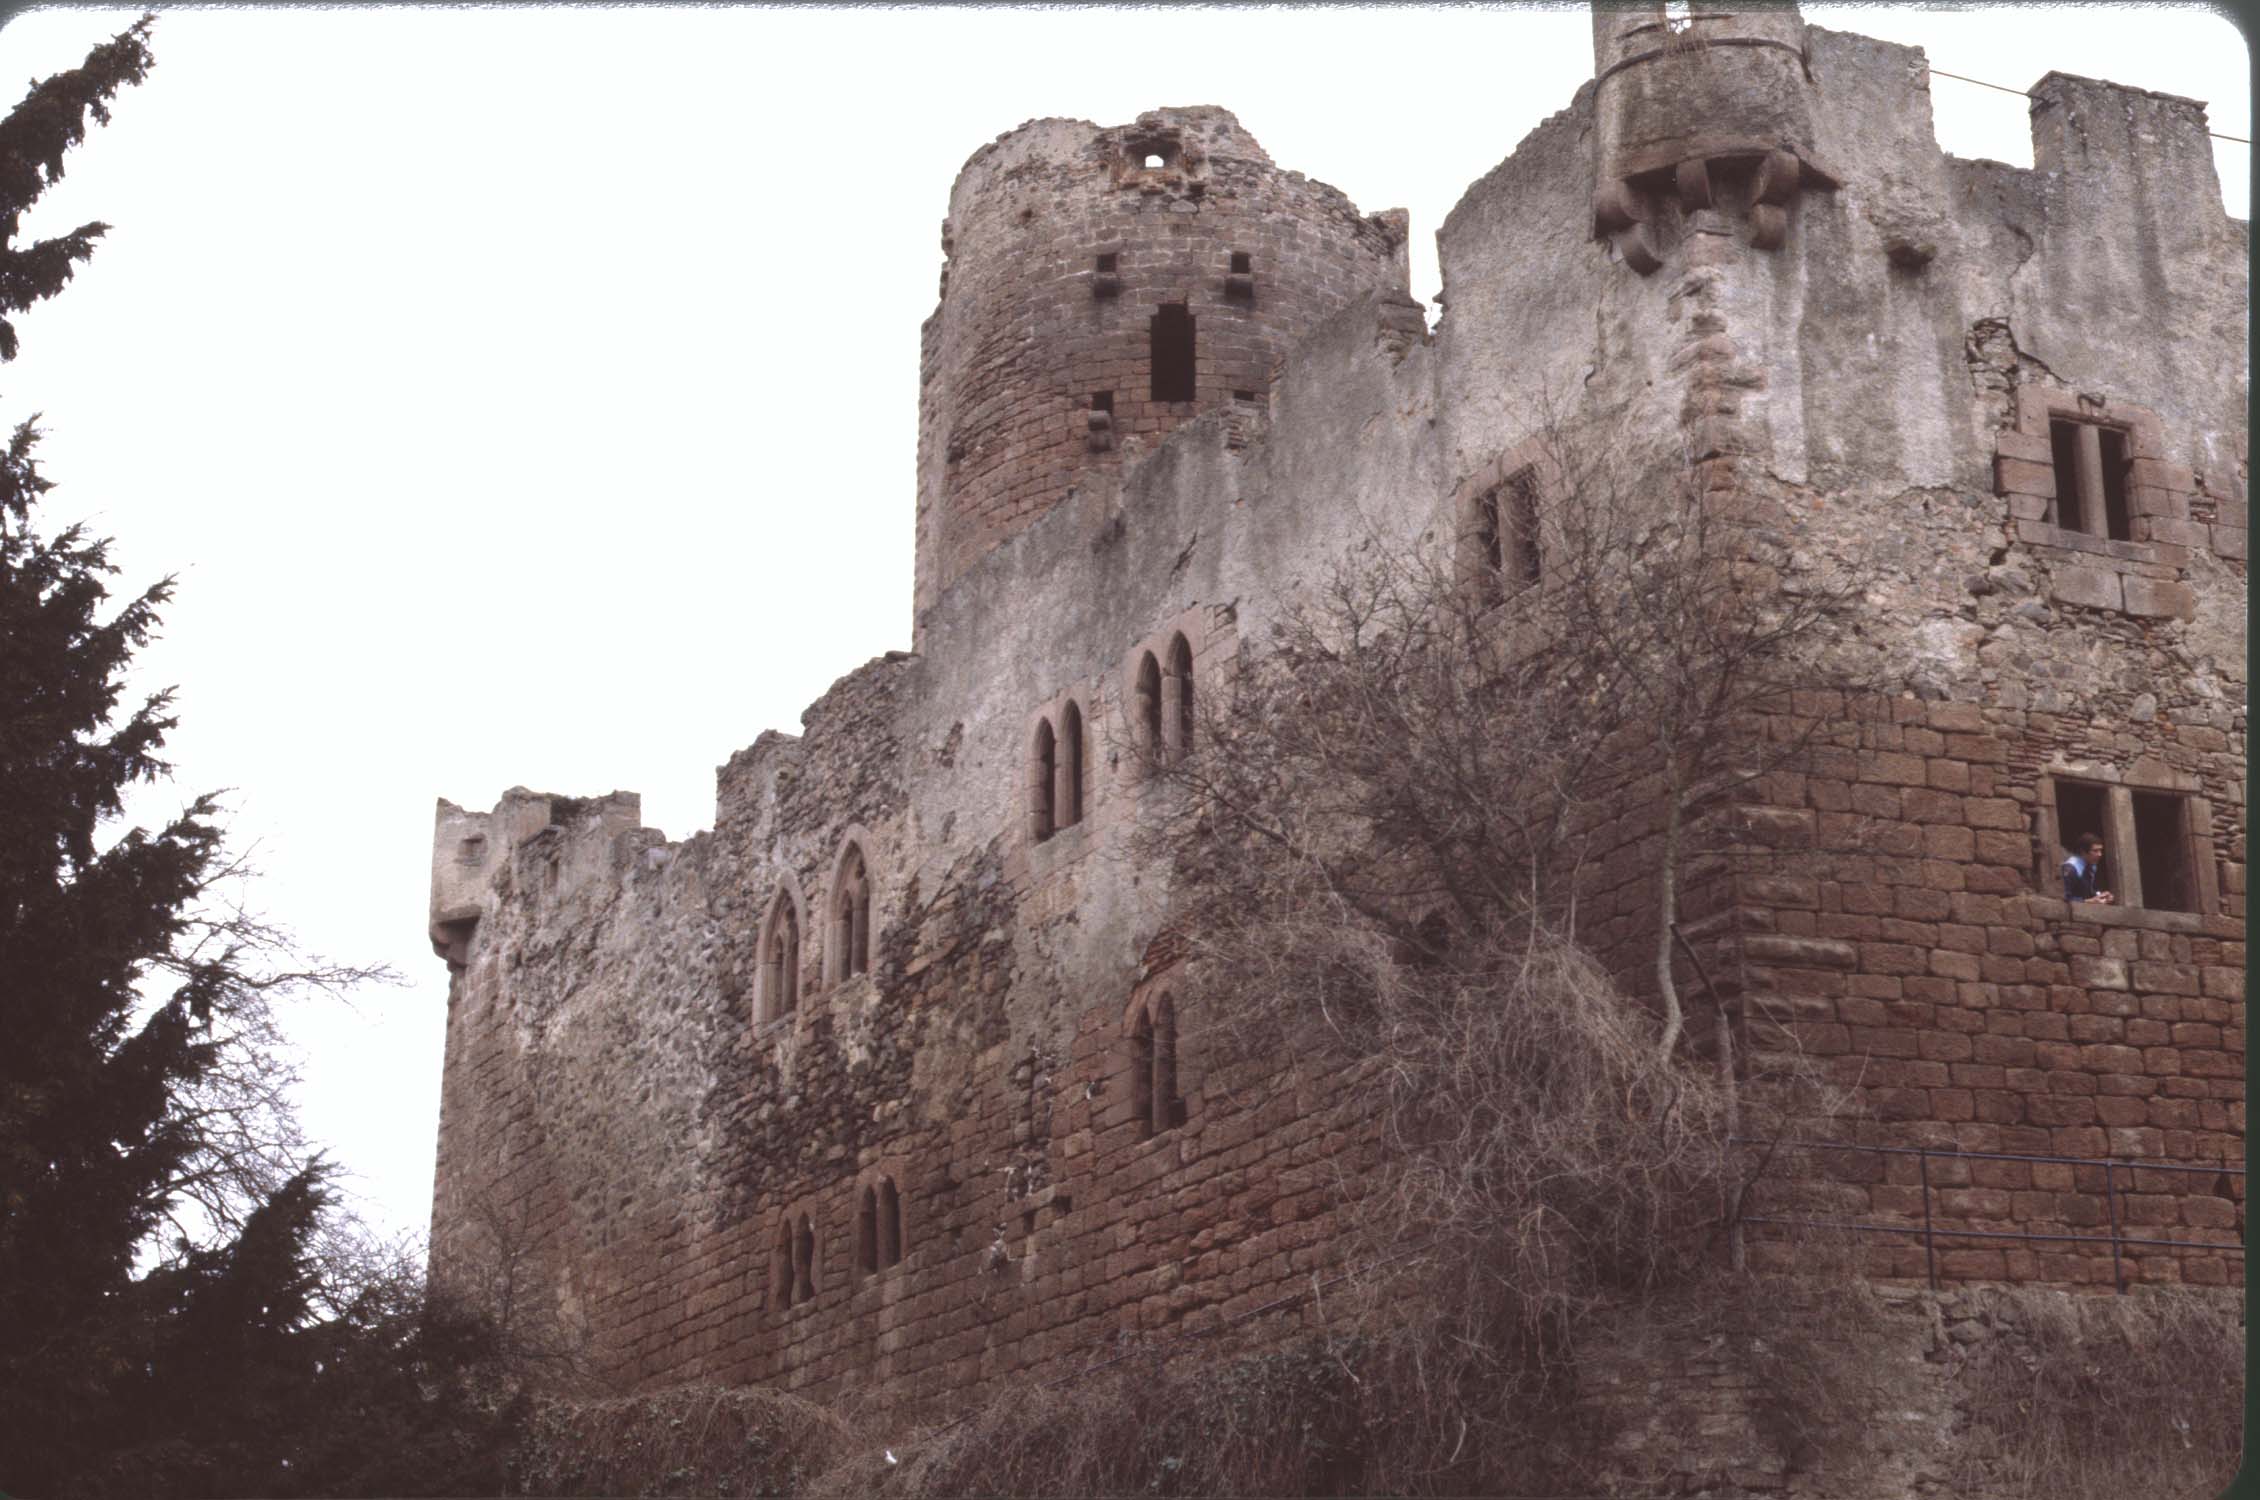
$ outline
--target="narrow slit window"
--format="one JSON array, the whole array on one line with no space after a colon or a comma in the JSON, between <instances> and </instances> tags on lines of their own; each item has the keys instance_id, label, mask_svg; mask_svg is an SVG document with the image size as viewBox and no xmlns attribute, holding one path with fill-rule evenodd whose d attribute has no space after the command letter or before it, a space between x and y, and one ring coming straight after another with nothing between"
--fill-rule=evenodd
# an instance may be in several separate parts
<instances>
[{"instance_id":1,"label":"narrow slit window","mask_svg":"<svg viewBox=\"0 0 2260 1500\"><path fill-rule=\"evenodd\" d=\"M842 862L833 898L832 937L836 959L835 980L842 981L867 972L869 967L869 923L870 897L866 863L859 847L851 844Z\"/></svg>"},{"instance_id":2,"label":"narrow slit window","mask_svg":"<svg viewBox=\"0 0 2260 1500\"><path fill-rule=\"evenodd\" d=\"M1156 657L1150 651L1143 654L1138 671L1135 691L1139 730L1139 747L1150 760L1158 761L1164 753L1162 674Z\"/></svg>"},{"instance_id":3,"label":"narrow slit window","mask_svg":"<svg viewBox=\"0 0 2260 1500\"><path fill-rule=\"evenodd\" d=\"M877 1192L877 1228L878 1264L881 1269L890 1268L900 1263L903 1256L900 1197L892 1177L880 1179Z\"/></svg>"},{"instance_id":4,"label":"narrow slit window","mask_svg":"<svg viewBox=\"0 0 2260 1500\"><path fill-rule=\"evenodd\" d=\"M1505 486L1506 514L1495 518L1494 526L1503 523L1505 534L1501 542L1501 568L1521 584L1539 582L1542 568L1540 548L1537 485L1533 471L1525 469L1508 480Z\"/></svg>"},{"instance_id":5,"label":"narrow slit window","mask_svg":"<svg viewBox=\"0 0 2260 1500\"><path fill-rule=\"evenodd\" d=\"M1150 321L1150 395L1156 402L1189 402L1195 399L1195 321L1185 304L1162 304Z\"/></svg>"},{"instance_id":6,"label":"narrow slit window","mask_svg":"<svg viewBox=\"0 0 2260 1500\"><path fill-rule=\"evenodd\" d=\"M2189 804L2186 798L2169 793L2134 791L2131 796L2143 908L2191 913L2198 908L2195 876L2188 825Z\"/></svg>"},{"instance_id":7,"label":"narrow slit window","mask_svg":"<svg viewBox=\"0 0 2260 1500\"><path fill-rule=\"evenodd\" d=\"M801 1303L813 1300L816 1291L815 1272L815 1238L811 1220L805 1213L801 1218L793 1242L793 1302Z\"/></svg>"},{"instance_id":8,"label":"narrow slit window","mask_svg":"<svg viewBox=\"0 0 2260 1500\"><path fill-rule=\"evenodd\" d=\"M1180 759L1191 751L1194 736L1195 702L1192 652L1186 637L1178 633L1170 644L1167 672L1168 678L1164 709L1165 748L1172 759Z\"/></svg>"},{"instance_id":9,"label":"narrow slit window","mask_svg":"<svg viewBox=\"0 0 2260 1500\"><path fill-rule=\"evenodd\" d=\"M1503 581L1505 574L1504 536L1500 512L1501 492L1497 487L1484 492L1476 501L1474 524L1474 539L1478 555L1478 583L1484 603L1497 603L1503 596Z\"/></svg>"},{"instance_id":10,"label":"narrow slit window","mask_svg":"<svg viewBox=\"0 0 2260 1500\"><path fill-rule=\"evenodd\" d=\"M1149 1139L1155 1132L1152 1110L1155 1074L1153 1029L1147 1010L1141 1006L1134 1020L1128 1038L1130 1073L1129 1086L1138 1139Z\"/></svg>"},{"instance_id":11,"label":"narrow slit window","mask_svg":"<svg viewBox=\"0 0 2260 1500\"><path fill-rule=\"evenodd\" d=\"M879 1215L876 1188L867 1185L861 1194L857 1231L857 1263L861 1273L867 1277L880 1269L879 1242Z\"/></svg>"},{"instance_id":12,"label":"narrow slit window","mask_svg":"<svg viewBox=\"0 0 2260 1500\"><path fill-rule=\"evenodd\" d=\"M1173 1004L1169 995L1163 994L1153 1001L1151 1007L1151 1104L1148 1112L1153 1134L1165 1132L1182 1122L1182 1106L1177 1091L1176 1033Z\"/></svg>"},{"instance_id":13,"label":"narrow slit window","mask_svg":"<svg viewBox=\"0 0 2260 1500\"><path fill-rule=\"evenodd\" d=\"M2132 538L2128 500L2128 481L2131 464L2128 454L2127 433L2115 428L2100 429L2104 534L2108 539L2126 541Z\"/></svg>"},{"instance_id":14,"label":"narrow slit window","mask_svg":"<svg viewBox=\"0 0 2260 1500\"><path fill-rule=\"evenodd\" d=\"M1080 710L1071 700L1062 710L1056 750L1055 787L1053 802L1056 826L1062 828L1077 824L1082 818L1083 782L1083 731Z\"/></svg>"},{"instance_id":15,"label":"narrow slit window","mask_svg":"<svg viewBox=\"0 0 2260 1500\"><path fill-rule=\"evenodd\" d=\"M797 1009L799 965L799 942L796 917L789 898L781 891L773 903L761 949L762 959L756 999L756 1020L767 1022L792 1013Z\"/></svg>"},{"instance_id":16,"label":"narrow slit window","mask_svg":"<svg viewBox=\"0 0 2260 1500\"><path fill-rule=\"evenodd\" d=\"M1055 734L1047 718L1039 722L1032 750L1028 789L1030 808L1030 834L1033 841L1039 842L1049 839L1054 831L1054 789L1057 756Z\"/></svg>"}]
</instances>

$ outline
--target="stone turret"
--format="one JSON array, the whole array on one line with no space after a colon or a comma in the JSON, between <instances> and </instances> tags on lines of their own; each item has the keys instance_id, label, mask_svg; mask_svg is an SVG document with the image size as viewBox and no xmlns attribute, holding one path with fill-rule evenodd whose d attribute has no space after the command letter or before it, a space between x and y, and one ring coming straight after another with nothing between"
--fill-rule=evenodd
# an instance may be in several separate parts
<instances>
[{"instance_id":1,"label":"stone turret","mask_svg":"<svg viewBox=\"0 0 2260 1500\"><path fill-rule=\"evenodd\" d=\"M1752 8L1695 0L1684 18L1669 19L1661 2L1594 6L1596 150L1594 234L1611 240L1622 259L1643 276L1660 266L1677 241L1674 205L1686 212L1714 208L1745 219L1748 243L1760 250L1779 250L1801 192L1838 185L1838 174L1822 164L1813 147L1811 68L1803 19L1793 5Z\"/></svg>"}]
</instances>

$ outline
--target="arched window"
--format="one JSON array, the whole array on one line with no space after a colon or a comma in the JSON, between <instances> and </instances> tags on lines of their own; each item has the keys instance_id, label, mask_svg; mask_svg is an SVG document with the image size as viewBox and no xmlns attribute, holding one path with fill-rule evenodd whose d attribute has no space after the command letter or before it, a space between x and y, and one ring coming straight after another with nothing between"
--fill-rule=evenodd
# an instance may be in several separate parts
<instances>
[{"instance_id":1,"label":"arched window","mask_svg":"<svg viewBox=\"0 0 2260 1500\"><path fill-rule=\"evenodd\" d=\"M1148 1139L1181 1124L1184 1112L1177 1091L1176 1042L1173 1002L1165 992L1140 1006L1131 1020L1127 1041L1129 1049L1131 1101L1140 1139Z\"/></svg>"},{"instance_id":2,"label":"arched window","mask_svg":"<svg viewBox=\"0 0 2260 1500\"><path fill-rule=\"evenodd\" d=\"M850 842L845 848L834 879L831 897L831 931L833 979L840 982L868 971L870 946L870 892L866 865L860 845Z\"/></svg>"},{"instance_id":3,"label":"arched window","mask_svg":"<svg viewBox=\"0 0 2260 1500\"><path fill-rule=\"evenodd\" d=\"M1139 751L1150 760L1158 762L1162 758L1164 744L1161 670L1155 655L1150 651L1143 653L1136 677L1135 696Z\"/></svg>"},{"instance_id":4,"label":"arched window","mask_svg":"<svg viewBox=\"0 0 2260 1500\"><path fill-rule=\"evenodd\" d=\"M755 1017L757 1022L773 1021L797 1010L800 960L798 921L790 894L781 890L774 900L763 928L759 947L760 963L756 997Z\"/></svg>"},{"instance_id":5,"label":"arched window","mask_svg":"<svg viewBox=\"0 0 2260 1500\"><path fill-rule=\"evenodd\" d=\"M1192 749L1195 712L1192 650L1185 636L1181 632L1173 637L1167 652L1166 683L1163 706L1163 725L1165 750L1172 760L1181 758Z\"/></svg>"},{"instance_id":6,"label":"arched window","mask_svg":"<svg viewBox=\"0 0 2260 1500\"><path fill-rule=\"evenodd\" d=\"M903 1256L900 1199L896 1185L890 1176L882 1176L863 1188L860 1200L857 1236L857 1264L861 1275L868 1276L899 1264Z\"/></svg>"},{"instance_id":7,"label":"arched window","mask_svg":"<svg viewBox=\"0 0 2260 1500\"><path fill-rule=\"evenodd\" d=\"M1030 834L1032 841L1040 842L1049 838L1055 830L1054 802L1057 755L1054 733L1049 719L1039 721L1034 740L1028 783L1030 814Z\"/></svg>"},{"instance_id":8,"label":"arched window","mask_svg":"<svg viewBox=\"0 0 2260 1500\"><path fill-rule=\"evenodd\" d=\"M900 1197L892 1177L882 1177L877 1188L877 1243L879 1268L886 1269L899 1264L903 1255Z\"/></svg>"},{"instance_id":9,"label":"arched window","mask_svg":"<svg viewBox=\"0 0 2260 1500\"><path fill-rule=\"evenodd\" d=\"M791 1301L796 1304L813 1300L816 1292L815 1237L810 1216L802 1214L792 1244L793 1291Z\"/></svg>"},{"instance_id":10,"label":"arched window","mask_svg":"<svg viewBox=\"0 0 2260 1500\"><path fill-rule=\"evenodd\" d=\"M1072 700L1062 708L1056 749L1055 786L1053 801L1055 825L1060 828L1071 826L1080 821L1082 814L1083 784L1083 731L1080 710Z\"/></svg>"}]
</instances>

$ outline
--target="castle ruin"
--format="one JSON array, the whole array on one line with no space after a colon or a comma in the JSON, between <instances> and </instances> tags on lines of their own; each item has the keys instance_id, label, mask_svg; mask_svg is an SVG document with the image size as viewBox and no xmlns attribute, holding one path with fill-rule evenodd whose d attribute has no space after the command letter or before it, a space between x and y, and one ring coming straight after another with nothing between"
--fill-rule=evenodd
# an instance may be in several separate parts
<instances>
[{"instance_id":1,"label":"castle ruin","mask_svg":"<svg viewBox=\"0 0 2260 1500\"><path fill-rule=\"evenodd\" d=\"M2204 1174L2121 1176L2114 1191L2033 1155L2209 1164L2243 1158L2247 226L2224 214L2199 102L2051 72L2032 87L2033 169L1942 154L1919 50L1699 2L1676 24L1658 6L1595 11L1595 77L1467 192L1439 230L1444 314L1433 331L1407 292L1406 222L1277 165L1224 109L1158 109L1125 126L1034 120L974 152L950 193L940 305L922 330L914 650L865 663L805 711L800 735L766 732L719 769L714 829L678 844L641 825L633 793L583 800L511 790L490 813L438 805L430 932L452 975L431 1246L437 1276L507 1254L518 1289L576 1332L618 1390L690 1380L937 1394L1057 1364L1123 1328L1170 1328L1256 1309L1334 1263L1337 1238L1315 1168L1361 1146L1322 1081L1245 1110L1196 1045L1205 1007L1167 951L1168 875L1127 857L1152 753L1177 754L1220 675L1354 542L1472 541L1467 515L1534 468L1533 393L1569 393L1572 420L1641 437L1610 457L1628 485L1695 467L1795 514L1800 548L1880 557L1869 636L1905 665L1913 691L1808 776L1770 779L1746 820L1814 857L1800 876L1738 887L1702 931L1705 964L1740 994L1743 1044L1827 1058L1882 1138L2000 1154L1923 1195L1957 1225L2082 1233L2102 1219L2217 1250L1955 1240L1937 1259L1957 1279L2233 1282L2242 1202ZM1653 853L1635 837L1596 868L1582 908L1602 926L1653 906ZM2076 824L2107 837L2121 905L2066 905L2054 869ZM1905 1214L1914 1188L1895 1166L1854 1187L1853 1215Z\"/></svg>"}]
</instances>

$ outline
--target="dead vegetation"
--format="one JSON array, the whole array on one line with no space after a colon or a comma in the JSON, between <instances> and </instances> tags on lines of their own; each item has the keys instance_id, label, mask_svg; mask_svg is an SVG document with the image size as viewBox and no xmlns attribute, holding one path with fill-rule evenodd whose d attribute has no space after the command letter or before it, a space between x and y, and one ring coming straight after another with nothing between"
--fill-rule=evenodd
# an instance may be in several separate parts
<instances>
[{"instance_id":1,"label":"dead vegetation","mask_svg":"<svg viewBox=\"0 0 2260 1500\"><path fill-rule=\"evenodd\" d=\"M779 1496L803 1494L817 1473L838 1463L849 1448L849 1423L832 1409L763 1387L686 1386L640 1396L601 1400L546 1399L534 1403L512 1461L510 1492L523 1495L654 1496L658 1495Z\"/></svg>"},{"instance_id":2,"label":"dead vegetation","mask_svg":"<svg viewBox=\"0 0 2260 1500\"><path fill-rule=\"evenodd\" d=\"M2173 1289L2124 1296L2063 1294L2034 1287L1990 1292L1985 1315L1966 1324L1965 1365L1958 1375L1966 1426L1959 1439L1961 1492L2046 1497L2050 1500L2128 1500L2131 1496L2219 1494L2239 1468L2244 1404L2245 1330L2241 1296Z\"/></svg>"}]
</instances>

